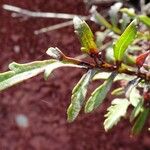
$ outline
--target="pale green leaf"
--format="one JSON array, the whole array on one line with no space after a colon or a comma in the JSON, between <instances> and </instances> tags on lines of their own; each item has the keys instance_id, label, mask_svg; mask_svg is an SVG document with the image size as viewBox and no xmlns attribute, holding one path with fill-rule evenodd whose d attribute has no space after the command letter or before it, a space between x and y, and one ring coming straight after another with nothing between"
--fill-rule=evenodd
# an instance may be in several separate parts
<instances>
[{"instance_id":1,"label":"pale green leaf","mask_svg":"<svg viewBox=\"0 0 150 150\"><path fill-rule=\"evenodd\" d=\"M90 70L85 74L84 74L80 80L74 88L72 92L71 103L69 106L68 111L67 109L68 121L71 122L75 120L75 119L78 115L81 109L86 96L87 90L87 88L90 82L91 81L93 76L94 76L95 72L94 70Z\"/></svg>"},{"instance_id":2,"label":"pale green leaf","mask_svg":"<svg viewBox=\"0 0 150 150\"><path fill-rule=\"evenodd\" d=\"M34 62L25 64L19 64L14 62L9 65L9 67L11 71L10 71L4 73L0 73L0 91L1 91L16 84L32 77L37 75L38 74L42 72L44 72L45 68L51 64L56 62L56 60L55 60L51 59L53 60L39 61Z\"/></svg>"},{"instance_id":3,"label":"pale green leaf","mask_svg":"<svg viewBox=\"0 0 150 150\"><path fill-rule=\"evenodd\" d=\"M139 15L138 17L140 21L149 27L150 27L150 17L149 17L145 15Z\"/></svg>"},{"instance_id":4,"label":"pale green leaf","mask_svg":"<svg viewBox=\"0 0 150 150\"><path fill-rule=\"evenodd\" d=\"M114 81L122 80L129 81L133 80L136 76L132 76L124 74L119 74L115 77ZM108 78L109 77L111 73L105 72L100 72L96 74L93 78L93 80L98 80L103 79L103 80Z\"/></svg>"},{"instance_id":5,"label":"pale green leaf","mask_svg":"<svg viewBox=\"0 0 150 150\"><path fill-rule=\"evenodd\" d=\"M54 69L62 67L73 67L80 68L84 68L84 66L82 66L74 64L67 62L67 63L62 61L61 63L61 61L57 61L57 62L50 65L45 68L44 77L45 80L46 78L46 81Z\"/></svg>"},{"instance_id":6,"label":"pale green leaf","mask_svg":"<svg viewBox=\"0 0 150 150\"><path fill-rule=\"evenodd\" d=\"M93 6L91 10L91 14L92 14L91 20L106 27L107 28L118 34L121 34L121 30L117 27L116 26L112 26L100 13L98 13L95 6Z\"/></svg>"},{"instance_id":7,"label":"pale green leaf","mask_svg":"<svg viewBox=\"0 0 150 150\"><path fill-rule=\"evenodd\" d=\"M119 21L119 15L118 17L119 13L118 13L121 7L122 7L122 3L118 2L116 3L110 7L110 10L108 11L110 18L111 22L113 26L117 26Z\"/></svg>"},{"instance_id":8,"label":"pale green leaf","mask_svg":"<svg viewBox=\"0 0 150 150\"><path fill-rule=\"evenodd\" d=\"M126 115L127 109L130 103L129 102L127 99L114 99L111 104L111 106L106 110L108 111L106 115L105 114L106 120L105 118L104 125L105 131L108 131L110 129L120 121L121 117L124 117Z\"/></svg>"},{"instance_id":9,"label":"pale green leaf","mask_svg":"<svg viewBox=\"0 0 150 150\"><path fill-rule=\"evenodd\" d=\"M85 112L88 113L94 110L95 109L102 103L110 89L111 89L112 84L115 77L117 75L116 72L113 72L106 81L93 92L90 97L86 103L85 108Z\"/></svg>"},{"instance_id":10,"label":"pale green leaf","mask_svg":"<svg viewBox=\"0 0 150 150\"><path fill-rule=\"evenodd\" d=\"M137 33L136 20L133 20L125 30L121 36L119 38L114 45L114 56L117 62L118 61L120 62L123 61L124 54L129 45L132 43L135 38Z\"/></svg>"},{"instance_id":11,"label":"pale green leaf","mask_svg":"<svg viewBox=\"0 0 150 150\"><path fill-rule=\"evenodd\" d=\"M49 50L46 51L47 54L53 58L58 60L62 59L62 58L64 55L57 47L53 48L55 47L51 47L47 49Z\"/></svg>"},{"instance_id":12,"label":"pale green leaf","mask_svg":"<svg viewBox=\"0 0 150 150\"><path fill-rule=\"evenodd\" d=\"M116 96L124 94L124 87L120 87L116 89L111 92L111 94Z\"/></svg>"},{"instance_id":13,"label":"pale green leaf","mask_svg":"<svg viewBox=\"0 0 150 150\"><path fill-rule=\"evenodd\" d=\"M141 101L142 97L139 92L140 91L135 88L137 87L134 87L131 91L129 95L129 100L131 104L135 107L138 105L139 101Z\"/></svg>"},{"instance_id":14,"label":"pale green leaf","mask_svg":"<svg viewBox=\"0 0 150 150\"><path fill-rule=\"evenodd\" d=\"M97 48L95 43L94 40L94 36L90 28L87 23L83 20L82 20L78 17L74 17L73 21L74 25L75 31L78 36L82 46L82 49L81 50L86 53L90 54L91 53L97 52Z\"/></svg>"},{"instance_id":15,"label":"pale green leaf","mask_svg":"<svg viewBox=\"0 0 150 150\"><path fill-rule=\"evenodd\" d=\"M150 109L148 108L143 108L143 109L136 121L132 129L132 133L136 135L140 133L142 130L149 115L150 111Z\"/></svg>"},{"instance_id":16,"label":"pale green leaf","mask_svg":"<svg viewBox=\"0 0 150 150\"><path fill-rule=\"evenodd\" d=\"M60 61L53 59L49 59L51 60L37 61L31 63L21 64L19 64L14 62L9 65L9 69L11 70L3 73L0 73L0 91L1 91L14 85L28 79L37 75L43 72L44 72L45 78L47 79L51 72L55 69L59 67L66 67L64 66L71 67L77 67L82 68L82 66L73 64L68 62L69 63L61 62Z\"/></svg>"},{"instance_id":17,"label":"pale green leaf","mask_svg":"<svg viewBox=\"0 0 150 150\"><path fill-rule=\"evenodd\" d=\"M123 13L122 16L122 18L120 22L121 22L121 31L124 31L128 24L130 23L131 19L127 14Z\"/></svg>"},{"instance_id":18,"label":"pale green leaf","mask_svg":"<svg viewBox=\"0 0 150 150\"><path fill-rule=\"evenodd\" d=\"M127 9L129 8L123 8L119 11L125 13L129 16L133 18L136 16L135 12L136 11L132 8Z\"/></svg>"}]
</instances>

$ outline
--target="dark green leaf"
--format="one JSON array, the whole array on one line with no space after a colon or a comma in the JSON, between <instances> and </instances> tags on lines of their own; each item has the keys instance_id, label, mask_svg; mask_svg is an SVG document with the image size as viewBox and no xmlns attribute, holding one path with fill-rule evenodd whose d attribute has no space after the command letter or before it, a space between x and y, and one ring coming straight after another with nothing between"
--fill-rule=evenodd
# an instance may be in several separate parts
<instances>
[{"instance_id":1,"label":"dark green leaf","mask_svg":"<svg viewBox=\"0 0 150 150\"><path fill-rule=\"evenodd\" d=\"M85 108L85 112L88 113L94 110L95 109L102 103L110 89L112 85L113 81L117 74L116 72L113 72L106 81L93 92L90 97L86 103Z\"/></svg>"},{"instance_id":2,"label":"dark green leaf","mask_svg":"<svg viewBox=\"0 0 150 150\"><path fill-rule=\"evenodd\" d=\"M134 20L134 22L133 20L125 30L118 40L116 42L114 45L114 56L116 60L117 61L121 62L123 60L124 54L129 45L132 43L135 38L137 33L136 20Z\"/></svg>"},{"instance_id":3,"label":"dark green leaf","mask_svg":"<svg viewBox=\"0 0 150 150\"><path fill-rule=\"evenodd\" d=\"M146 120L148 117L150 110L149 108L143 108L143 110L140 114L135 123L132 129L132 133L136 135L140 133L142 130L146 121Z\"/></svg>"},{"instance_id":4,"label":"dark green leaf","mask_svg":"<svg viewBox=\"0 0 150 150\"><path fill-rule=\"evenodd\" d=\"M78 115L80 111L86 96L87 90L87 86L88 88L89 83L92 79L93 75L94 77L95 72L94 70L90 70L85 74L84 74L80 80L74 88L72 92L71 103L67 111L68 119L69 122L75 121L74 120Z\"/></svg>"},{"instance_id":5,"label":"dark green leaf","mask_svg":"<svg viewBox=\"0 0 150 150\"><path fill-rule=\"evenodd\" d=\"M82 46L81 50L84 52L89 54L97 52L97 48L95 43L94 41L94 37L92 32L90 28L87 23L83 20L82 20L78 17L74 17L73 21L74 25L75 31L76 32L78 36Z\"/></svg>"}]
</instances>

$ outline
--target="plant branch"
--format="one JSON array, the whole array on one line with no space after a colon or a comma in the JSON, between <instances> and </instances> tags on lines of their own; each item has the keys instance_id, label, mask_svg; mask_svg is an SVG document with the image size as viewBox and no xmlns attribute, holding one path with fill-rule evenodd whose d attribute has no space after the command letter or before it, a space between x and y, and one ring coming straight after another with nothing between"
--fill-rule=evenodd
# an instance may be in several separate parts
<instances>
[{"instance_id":1,"label":"plant branch","mask_svg":"<svg viewBox=\"0 0 150 150\"><path fill-rule=\"evenodd\" d=\"M68 57L66 57L62 60L64 61L79 65L86 67L88 68L86 69L98 69L105 72L109 72L116 71L120 73L123 73L129 75L133 75L145 80L150 80L148 76L147 78L147 75L143 73L136 71L132 71L127 69L119 70L119 68L117 66L109 64L105 62L103 62L100 64L91 63L80 60L74 58Z\"/></svg>"},{"instance_id":2,"label":"plant branch","mask_svg":"<svg viewBox=\"0 0 150 150\"><path fill-rule=\"evenodd\" d=\"M6 5L1 6L4 7L2 8L8 11L17 13L23 15L30 17L43 18L52 18L67 19L72 19L77 15L75 14L60 13L44 12L39 12L31 11L26 9L22 9L22 8L10 5L4 4ZM85 16L79 16L84 19L84 18L88 18Z\"/></svg>"}]
</instances>

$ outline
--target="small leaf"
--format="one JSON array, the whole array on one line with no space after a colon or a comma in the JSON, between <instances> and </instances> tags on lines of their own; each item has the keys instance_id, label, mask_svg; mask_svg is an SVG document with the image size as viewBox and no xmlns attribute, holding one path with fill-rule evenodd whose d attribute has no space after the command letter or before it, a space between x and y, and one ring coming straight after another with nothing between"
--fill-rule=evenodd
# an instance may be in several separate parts
<instances>
[{"instance_id":1,"label":"small leaf","mask_svg":"<svg viewBox=\"0 0 150 150\"><path fill-rule=\"evenodd\" d=\"M116 89L111 92L111 94L116 96L124 94L124 87L120 87Z\"/></svg>"},{"instance_id":2,"label":"small leaf","mask_svg":"<svg viewBox=\"0 0 150 150\"><path fill-rule=\"evenodd\" d=\"M121 34L121 30L117 27L116 26L112 26L100 13L98 13L96 9L98 7L93 6L91 9L91 13L92 15L91 20L97 23L102 25L111 30L118 34Z\"/></svg>"},{"instance_id":3,"label":"small leaf","mask_svg":"<svg viewBox=\"0 0 150 150\"><path fill-rule=\"evenodd\" d=\"M116 60L117 61L121 62L123 60L124 54L124 53L130 44L132 43L136 36L137 32L136 24L136 20L134 20L134 22L133 20L125 30L118 40L116 42L114 45L114 56Z\"/></svg>"},{"instance_id":4,"label":"small leaf","mask_svg":"<svg viewBox=\"0 0 150 150\"><path fill-rule=\"evenodd\" d=\"M111 22L113 26L117 26L117 25L119 21L118 13L121 7L122 7L122 3L118 2L116 3L110 7L109 13L108 11L111 21Z\"/></svg>"},{"instance_id":5,"label":"small leaf","mask_svg":"<svg viewBox=\"0 0 150 150\"><path fill-rule=\"evenodd\" d=\"M142 15L138 16L139 20L147 26L150 27L150 17L149 17L145 15Z\"/></svg>"},{"instance_id":6,"label":"small leaf","mask_svg":"<svg viewBox=\"0 0 150 150\"><path fill-rule=\"evenodd\" d=\"M132 106L136 107L138 105L139 101L141 101L142 96L140 95L139 90L135 89L137 88L135 86L131 91L129 95L129 100L132 105Z\"/></svg>"},{"instance_id":7,"label":"small leaf","mask_svg":"<svg viewBox=\"0 0 150 150\"><path fill-rule=\"evenodd\" d=\"M133 18L136 16L135 11L133 8L127 9L129 8L123 8L119 11L125 13L129 16Z\"/></svg>"},{"instance_id":8,"label":"small leaf","mask_svg":"<svg viewBox=\"0 0 150 150\"><path fill-rule=\"evenodd\" d=\"M75 120L75 119L78 115L80 111L86 96L87 90L87 88L95 73L95 70L90 70L85 74L84 74L80 80L74 88L72 92L71 103L67 111L68 119L69 122L71 122Z\"/></svg>"},{"instance_id":9,"label":"small leaf","mask_svg":"<svg viewBox=\"0 0 150 150\"><path fill-rule=\"evenodd\" d=\"M148 56L149 54L150 56L150 51L147 51L139 55L136 59L136 64L137 66L142 67L145 61L145 60Z\"/></svg>"},{"instance_id":10,"label":"small leaf","mask_svg":"<svg viewBox=\"0 0 150 150\"><path fill-rule=\"evenodd\" d=\"M104 80L107 79L110 75L112 73L104 72L100 72L96 74L93 78L93 80L102 80L100 79ZM124 74L119 74L115 77L114 81L122 80L129 81L133 80L136 76L132 76Z\"/></svg>"},{"instance_id":11,"label":"small leaf","mask_svg":"<svg viewBox=\"0 0 150 150\"><path fill-rule=\"evenodd\" d=\"M135 106L130 116L130 122L131 122L138 116L141 111L143 107L143 100L140 100L137 105L138 106Z\"/></svg>"},{"instance_id":12,"label":"small leaf","mask_svg":"<svg viewBox=\"0 0 150 150\"><path fill-rule=\"evenodd\" d=\"M88 113L94 110L95 109L102 103L110 89L112 85L113 81L117 74L116 72L113 72L106 81L93 92L90 97L86 103L85 108L85 112Z\"/></svg>"},{"instance_id":13,"label":"small leaf","mask_svg":"<svg viewBox=\"0 0 150 150\"><path fill-rule=\"evenodd\" d=\"M53 48L55 47L50 47L46 52L47 54L55 59L60 60L64 55L57 47Z\"/></svg>"},{"instance_id":14,"label":"small leaf","mask_svg":"<svg viewBox=\"0 0 150 150\"><path fill-rule=\"evenodd\" d=\"M94 41L94 36L90 28L87 23L83 20L82 20L78 17L74 17L73 21L74 25L75 31L78 36L82 46L82 49L81 50L86 53L90 54L93 53L97 53L97 49L96 45Z\"/></svg>"},{"instance_id":15,"label":"small leaf","mask_svg":"<svg viewBox=\"0 0 150 150\"><path fill-rule=\"evenodd\" d=\"M126 114L127 109L130 103L129 102L127 99L114 99L111 104L112 104L107 110L108 112L105 116L106 118L104 122L104 127L106 132L107 131L112 128L112 127L118 123L122 116L123 118Z\"/></svg>"},{"instance_id":16,"label":"small leaf","mask_svg":"<svg viewBox=\"0 0 150 150\"><path fill-rule=\"evenodd\" d=\"M132 134L136 134L135 135L139 134L142 130L146 121L146 120L148 117L150 110L149 108L143 108L143 110L140 114L135 123L132 129Z\"/></svg>"}]
</instances>

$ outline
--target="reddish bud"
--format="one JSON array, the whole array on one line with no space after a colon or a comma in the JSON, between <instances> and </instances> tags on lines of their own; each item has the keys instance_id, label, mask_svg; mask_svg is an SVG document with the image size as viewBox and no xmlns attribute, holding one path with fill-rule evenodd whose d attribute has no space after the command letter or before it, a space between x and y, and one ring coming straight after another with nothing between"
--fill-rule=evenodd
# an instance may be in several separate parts
<instances>
[{"instance_id":1,"label":"reddish bud","mask_svg":"<svg viewBox=\"0 0 150 150\"><path fill-rule=\"evenodd\" d=\"M136 59L136 64L138 67L142 67L146 58L150 53L150 51L148 51L144 53L139 55Z\"/></svg>"}]
</instances>

